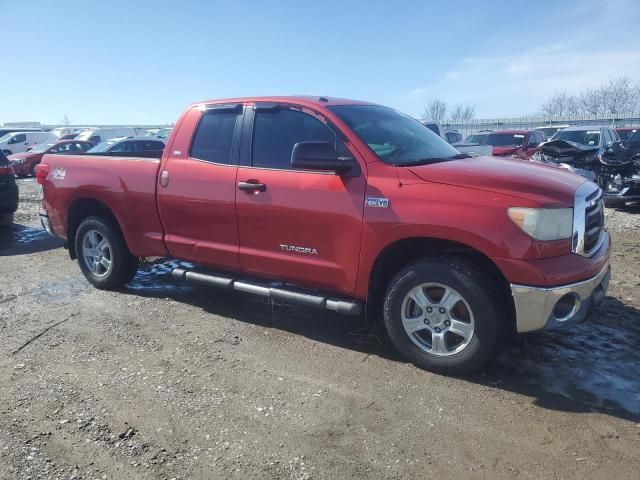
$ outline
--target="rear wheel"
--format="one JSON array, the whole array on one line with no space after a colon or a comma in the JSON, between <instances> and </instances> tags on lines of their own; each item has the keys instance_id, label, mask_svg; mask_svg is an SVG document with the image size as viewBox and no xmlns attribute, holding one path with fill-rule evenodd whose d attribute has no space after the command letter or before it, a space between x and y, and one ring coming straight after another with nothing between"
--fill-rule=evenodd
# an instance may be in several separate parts
<instances>
[{"instance_id":1,"label":"rear wheel","mask_svg":"<svg viewBox=\"0 0 640 480\"><path fill-rule=\"evenodd\" d=\"M0 228L6 228L10 227L13 223L14 219L14 213L3 213L5 214L0 213Z\"/></svg>"},{"instance_id":2,"label":"rear wheel","mask_svg":"<svg viewBox=\"0 0 640 480\"><path fill-rule=\"evenodd\" d=\"M80 224L76 232L75 244L78 260L81 270L89 282L98 288L105 289L117 289L129 282L135 275L138 265L138 258L131 254L117 225L101 217L87 217Z\"/></svg>"},{"instance_id":3,"label":"rear wheel","mask_svg":"<svg viewBox=\"0 0 640 480\"><path fill-rule=\"evenodd\" d=\"M481 368L493 357L506 333L505 323L501 318L500 298L496 286L496 282L471 263L463 259L453 258L427 259L408 266L396 275L389 285L384 301L384 322L391 341L403 356L420 368L442 373L458 374L470 372Z\"/></svg>"},{"instance_id":4,"label":"rear wheel","mask_svg":"<svg viewBox=\"0 0 640 480\"><path fill-rule=\"evenodd\" d=\"M11 154L13 153L9 150L4 150L2 151L5 156L13 155Z\"/></svg>"}]
</instances>

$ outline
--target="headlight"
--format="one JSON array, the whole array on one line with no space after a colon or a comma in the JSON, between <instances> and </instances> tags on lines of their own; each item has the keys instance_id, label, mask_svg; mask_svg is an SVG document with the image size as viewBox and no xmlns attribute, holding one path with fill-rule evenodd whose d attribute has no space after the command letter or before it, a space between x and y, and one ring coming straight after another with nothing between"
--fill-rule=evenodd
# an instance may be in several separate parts
<instances>
[{"instance_id":1,"label":"headlight","mask_svg":"<svg viewBox=\"0 0 640 480\"><path fill-rule=\"evenodd\" d=\"M508 209L508 215L515 224L530 236L537 240L544 241L567 239L572 238L573 222L573 208L544 209L513 207Z\"/></svg>"},{"instance_id":2,"label":"headlight","mask_svg":"<svg viewBox=\"0 0 640 480\"><path fill-rule=\"evenodd\" d=\"M24 160L22 159L16 159L18 160L14 160L10 163L15 164L23 164L24 162Z\"/></svg>"}]
</instances>

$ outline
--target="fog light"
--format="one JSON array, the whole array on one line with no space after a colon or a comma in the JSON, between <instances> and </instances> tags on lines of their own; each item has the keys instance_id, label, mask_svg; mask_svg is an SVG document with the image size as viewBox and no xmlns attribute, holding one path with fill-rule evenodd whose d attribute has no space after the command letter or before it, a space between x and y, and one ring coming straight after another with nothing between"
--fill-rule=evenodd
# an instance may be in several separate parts
<instances>
[{"instance_id":1,"label":"fog light","mask_svg":"<svg viewBox=\"0 0 640 480\"><path fill-rule=\"evenodd\" d=\"M553 314L556 320L561 321L565 321L572 317L575 312L577 304L577 299L575 294L569 293L561 297L556 304L553 310Z\"/></svg>"}]
</instances>

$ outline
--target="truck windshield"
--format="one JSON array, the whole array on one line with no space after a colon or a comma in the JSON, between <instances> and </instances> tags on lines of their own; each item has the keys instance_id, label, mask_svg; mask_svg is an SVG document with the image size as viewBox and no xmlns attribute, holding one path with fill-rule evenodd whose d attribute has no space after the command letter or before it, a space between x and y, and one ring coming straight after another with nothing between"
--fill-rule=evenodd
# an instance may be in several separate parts
<instances>
[{"instance_id":1,"label":"truck windshield","mask_svg":"<svg viewBox=\"0 0 640 480\"><path fill-rule=\"evenodd\" d=\"M525 136L524 134L499 133L501 134L492 134L488 135L484 141L484 144L494 146L502 146L506 147L517 146L522 146Z\"/></svg>"},{"instance_id":2,"label":"truck windshield","mask_svg":"<svg viewBox=\"0 0 640 480\"><path fill-rule=\"evenodd\" d=\"M383 162L401 166L424 164L468 157L462 154L444 140L418 121L410 117L388 107L367 105L343 105L327 107L349 126L369 147Z\"/></svg>"}]
</instances>

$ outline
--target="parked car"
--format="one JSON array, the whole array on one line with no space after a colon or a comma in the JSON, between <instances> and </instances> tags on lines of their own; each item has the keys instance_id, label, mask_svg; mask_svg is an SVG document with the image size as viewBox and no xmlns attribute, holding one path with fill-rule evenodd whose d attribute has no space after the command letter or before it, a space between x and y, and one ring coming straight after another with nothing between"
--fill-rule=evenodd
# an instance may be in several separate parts
<instances>
[{"instance_id":1,"label":"parked car","mask_svg":"<svg viewBox=\"0 0 640 480\"><path fill-rule=\"evenodd\" d=\"M615 128L615 130L619 137L621 142L624 144L639 130L639 127L617 127L619 128Z\"/></svg>"},{"instance_id":2,"label":"parked car","mask_svg":"<svg viewBox=\"0 0 640 480\"><path fill-rule=\"evenodd\" d=\"M9 133L26 132L42 132L42 128L31 128L11 127L0 127L0 137L2 137Z\"/></svg>"},{"instance_id":3,"label":"parked car","mask_svg":"<svg viewBox=\"0 0 640 480\"><path fill-rule=\"evenodd\" d=\"M560 132L550 141L542 145L539 152L533 156L531 160L553 165L578 174L599 184L604 191L605 203L610 206L619 206L631 201L640 200L640 161L633 158L633 149L623 149L619 138L614 129L604 126L575 126L566 128ZM640 143L638 148L640 152Z\"/></svg>"},{"instance_id":4,"label":"parked car","mask_svg":"<svg viewBox=\"0 0 640 480\"><path fill-rule=\"evenodd\" d=\"M448 129L443 128L441 124L437 122L426 121L422 121L421 123L446 141L451 144L462 142L463 138L462 134L456 130Z\"/></svg>"},{"instance_id":5,"label":"parked car","mask_svg":"<svg viewBox=\"0 0 640 480\"><path fill-rule=\"evenodd\" d=\"M492 132L484 139L483 144L492 146L492 155L499 157L508 157L522 159L529 159L537 150L539 145L547 139L544 133L536 130L501 130Z\"/></svg>"},{"instance_id":6,"label":"parked car","mask_svg":"<svg viewBox=\"0 0 640 480\"><path fill-rule=\"evenodd\" d=\"M14 214L18 207L19 198L17 185L12 171L9 165L9 162L5 155L0 151L0 229L9 226L13 223Z\"/></svg>"},{"instance_id":7,"label":"parked car","mask_svg":"<svg viewBox=\"0 0 640 480\"><path fill-rule=\"evenodd\" d=\"M467 137L464 142L456 143L452 145L460 152L469 154L473 156L491 156L493 150L491 146L482 144L489 132L480 132Z\"/></svg>"},{"instance_id":8,"label":"parked car","mask_svg":"<svg viewBox=\"0 0 640 480\"><path fill-rule=\"evenodd\" d=\"M119 289L136 275L139 257L172 256L196 266L174 268L173 278L254 294L281 301L358 315L366 308L371 319L379 317L396 349L418 366L440 372L458 373L481 368L511 331L528 332L550 326L566 326L584 320L605 295L609 279L610 238L604 226L600 188L580 176L536 164L489 157L468 158L415 120L390 108L361 102L320 97L266 97L203 102L190 105L181 117L160 160L120 157L115 168L112 157L97 155L46 155L36 171L43 196L42 224L47 231L63 238L88 281L100 289Z\"/></svg>"},{"instance_id":9,"label":"parked car","mask_svg":"<svg viewBox=\"0 0 640 480\"><path fill-rule=\"evenodd\" d=\"M114 138L129 137L138 136L138 129L133 127L119 127L117 128L95 128L86 130L80 133L75 139L85 141L90 141L96 145Z\"/></svg>"},{"instance_id":10,"label":"parked car","mask_svg":"<svg viewBox=\"0 0 640 480\"><path fill-rule=\"evenodd\" d=\"M469 145L462 143L462 134L455 130L446 130L437 122L422 121L421 123L434 133L442 138L449 143L455 146L456 149L462 153L468 154L472 156L480 156L491 155L491 148L477 144Z\"/></svg>"},{"instance_id":11,"label":"parked car","mask_svg":"<svg viewBox=\"0 0 640 480\"><path fill-rule=\"evenodd\" d=\"M161 153L165 146L165 141L159 138L142 137L134 137L116 138L99 144L90 149L87 153L121 153L140 152Z\"/></svg>"},{"instance_id":12,"label":"parked car","mask_svg":"<svg viewBox=\"0 0 640 480\"><path fill-rule=\"evenodd\" d=\"M162 128L155 132L153 136L159 138L167 139L171 133L172 129L173 128Z\"/></svg>"},{"instance_id":13,"label":"parked car","mask_svg":"<svg viewBox=\"0 0 640 480\"><path fill-rule=\"evenodd\" d=\"M536 127L535 130L536 130L543 133L548 139L550 139L558 132L570 126L571 125L555 125L553 126L544 126Z\"/></svg>"},{"instance_id":14,"label":"parked car","mask_svg":"<svg viewBox=\"0 0 640 480\"><path fill-rule=\"evenodd\" d=\"M479 132L467 136L464 141L464 144L471 145L477 145L482 144L490 132Z\"/></svg>"},{"instance_id":15,"label":"parked car","mask_svg":"<svg viewBox=\"0 0 640 480\"><path fill-rule=\"evenodd\" d=\"M41 160L45 154L66 154L73 155L86 152L94 146L92 143L86 141L67 140L63 141L55 141L41 144L25 152L12 155L9 158L11 167L16 175L20 176L35 175L35 167Z\"/></svg>"},{"instance_id":16,"label":"parked car","mask_svg":"<svg viewBox=\"0 0 640 480\"><path fill-rule=\"evenodd\" d=\"M73 139L82 132L89 129L89 127L57 127L50 130L50 134L51 133L60 139ZM72 135L72 138L62 138L64 137L68 137Z\"/></svg>"},{"instance_id":17,"label":"parked car","mask_svg":"<svg viewBox=\"0 0 640 480\"><path fill-rule=\"evenodd\" d=\"M21 153L38 144L49 141L56 138L56 137L48 132L43 132L16 132L8 133L2 137L0 137L0 150L7 156L17 153Z\"/></svg>"}]
</instances>

